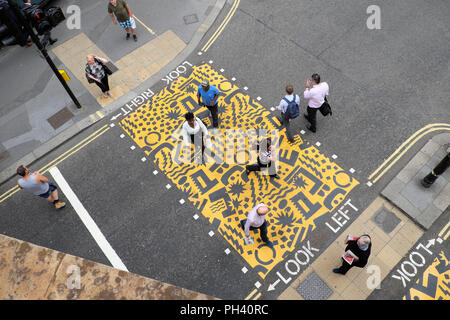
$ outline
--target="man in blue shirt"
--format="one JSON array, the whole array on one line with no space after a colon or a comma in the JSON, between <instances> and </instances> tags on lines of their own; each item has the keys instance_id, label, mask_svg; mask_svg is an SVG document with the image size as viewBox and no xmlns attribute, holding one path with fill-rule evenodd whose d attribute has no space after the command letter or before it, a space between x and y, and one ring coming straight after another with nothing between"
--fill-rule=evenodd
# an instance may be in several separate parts
<instances>
[{"instance_id":1,"label":"man in blue shirt","mask_svg":"<svg viewBox=\"0 0 450 320\"><path fill-rule=\"evenodd\" d=\"M215 87L209 84L208 80L204 79L198 89L197 93L198 101L199 105L204 105L208 108L211 113L212 120L214 128L218 128L218 109L217 100L219 96L219 90Z\"/></svg>"}]
</instances>

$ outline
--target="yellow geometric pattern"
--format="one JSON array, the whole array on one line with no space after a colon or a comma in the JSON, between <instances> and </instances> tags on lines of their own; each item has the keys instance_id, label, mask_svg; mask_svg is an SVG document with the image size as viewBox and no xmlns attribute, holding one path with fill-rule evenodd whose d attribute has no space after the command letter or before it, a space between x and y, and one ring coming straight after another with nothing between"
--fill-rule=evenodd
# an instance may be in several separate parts
<instances>
[{"instance_id":1,"label":"yellow geometric pattern","mask_svg":"<svg viewBox=\"0 0 450 320\"><path fill-rule=\"evenodd\" d=\"M280 122L260 104L207 64L194 66L191 74L187 77L181 77L170 84L122 121L120 125L146 154L153 159L158 168L182 191L188 194L188 198L193 204L212 225L264 280L265 276L304 240L316 227L316 222L330 213L341 203L358 182L328 158L321 154L316 147L304 141L296 134L294 143L287 142L284 129L280 128ZM183 116L187 111L192 111L207 124L211 123L208 110L204 107L200 108L197 103L197 90L203 78L209 79L211 84L217 87L221 93L218 99L219 111L219 129L224 135L227 129L246 130L255 129L280 130L278 172L280 179L275 180L257 172L246 175L244 164L215 163L203 165L195 164L177 164L172 159L172 155L181 144L181 138L177 134L173 139L173 132L181 127L185 120ZM266 218L268 225L268 237L274 244L273 248L264 246L257 231L251 231L256 243L249 245L243 245L244 232L239 223L255 205L262 202L272 209ZM238 133L235 138L241 141L246 138Z\"/></svg>"},{"instance_id":2,"label":"yellow geometric pattern","mask_svg":"<svg viewBox=\"0 0 450 320\"><path fill-rule=\"evenodd\" d=\"M417 280L416 284L414 284L403 298L403 300L450 300L450 268L449 261L442 250L439 255L434 260L431 266L426 269L421 278Z\"/></svg>"}]
</instances>

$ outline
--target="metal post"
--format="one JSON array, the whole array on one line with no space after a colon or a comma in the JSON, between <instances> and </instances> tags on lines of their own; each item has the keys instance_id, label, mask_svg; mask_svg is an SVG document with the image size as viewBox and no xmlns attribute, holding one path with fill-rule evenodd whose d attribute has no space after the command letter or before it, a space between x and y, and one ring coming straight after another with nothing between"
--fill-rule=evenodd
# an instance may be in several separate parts
<instances>
[{"instance_id":1,"label":"metal post","mask_svg":"<svg viewBox=\"0 0 450 320\"><path fill-rule=\"evenodd\" d=\"M40 41L39 37L35 33L33 29L28 20L24 16L21 10L14 4L13 4L11 0L7 0L12 10L14 10L21 22L25 27L27 31L30 35L32 40L36 45L43 55L49 65L53 71L76 106L79 110L81 107L81 105L65 81L55 65L49 56L45 48Z\"/></svg>"},{"instance_id":2,"label":"metal post","mask_svg":"<svg viewBox=\"0 0 450 320\"><path fill-rule=\"evenodd\" d=\"M439 175L440 175L446 171L450 166L450 151L427 176L425 176L421 182L424 187L428 188L435 182Z\"/></svg>"}]
</instances>

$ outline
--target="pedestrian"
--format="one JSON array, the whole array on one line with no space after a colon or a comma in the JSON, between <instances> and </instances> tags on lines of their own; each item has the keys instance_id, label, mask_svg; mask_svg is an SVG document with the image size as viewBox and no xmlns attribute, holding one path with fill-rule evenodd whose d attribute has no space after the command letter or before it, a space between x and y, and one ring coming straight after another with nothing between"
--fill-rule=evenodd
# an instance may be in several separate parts
<instances>
[{"instance_id":1,"label":"pedestrian","mask_svg":"<svg viewBox=\"0 0 450 320\"><path fill-rule=\"evenodd\" d=\"M304 114L304 117L310 122L310 126L307 127L307 129L316 133L317 111L324 103L329 93L329 85L325 82L321 82L320 75L316 73L314 73L311 78L307 80L306 87L304 94L304 98L309 100L307 109L307 113ZM314 86L310 89L311 84Z\"/></svg>"},{"instance_id":2,"label":"pedestrian","mask_svg":"<svg viewBox=\"0 0 450 320\"><path fill-rule=\"evenodd\" d=\"M205 147L205 139L208 143L209 140L208 131L204 123L199 118L194 116L193 112L189 112L184 115L186 120L182 126L182 133L185 146L190 147L191 143L194 144L194 154L198 156L199 152L200 143L201 143L202 159L201 163L205 163L203 159ZM200 163L200 161L196 161L196 163Z\"/></svg>"},{"instance_id":3,"label":"pedestrian","mask_svg":"<svg viewBox=\"0 0 450 320\"><path fill-rule=\"evenodd\" d=\"M206 106L211 114L213 126L214 128L218 128L218 106L217 101L220 93L218 89L214 86L209 84L209 81L206 79L204 79L201 84L198 88L197 94L198 100L198 104L201 106Z\"/></svg>"},{"instance_id":4,"label":"pedestrian","mask_svg":"<svg viewBox=\"0 0 450 320\"><path fill-rule=\"evenodd\" d=\"M279 105L275 108L281 111L281 118L277 118L283 123L286 129L286 135L290 143L294 142L294 139L291 133L290 128L290 120L297 116L298 116L300 101L300 97L293 93L294 89L292 85L288 84L285 89L286 93L285 97L281 100Z\"/></svg>"},{"instance_id":5,"label":"pedestrian","mask_svg":"<svg viewBox=\"0 0 450 320\"><path fill-rule=\"evenodd\" d=\"M109 61L105 59L92 54L86 56L87 61L85 71L87 79L89 83L94 83L99 86L103 93L104 98L108 97L108 96L112 98L113 96L110 92L109 84L108 79L108 73L111 73L105 64Z\"/></svg>"},{"instance_id":6,"label":"pedestrian","mask_svg":"<svg viewBox=\"0 0 450 320\"><path fill-rule=\"evenodd\" d=\"M19 189L24 189L28 191L53 203L54 207L58 210L66 206L65 202L59 200L57 186L52 183L44 176L37 172L30 173L28 168L22 165L17 168L17 174L23 177L17 181Z\"/></svg>"},{"instance_id":7,"label":"pedestrian","mask_svg":"<svg viewBox=\"0 0 450 320\"><path fill-rule=\"evenodd\" d=\"M274 147L272 146L270 137L262 140L260 144L258 144L257 149L258 152L257 163L250 165L246 165L246 175L253 171L261 171L261 168L268 168L269 176L278 179L279 177L276 172L275 157L274 153L275 153Z\"/></svg>"},{"instance_id":8,"label":"pedestrian","mask_svg":"<svg viewBox=\"0 0 450 320\"><path fill-rule=\"evenodd\" d=\"M126 40L130 39L130 31L133 36L134 41L137 41L137 37L135 33L136 25L133 15L129 7L128 3L124 0L109 0L108 8L108 12L114 24L117 24L117 20L119 22L120 26L124 28L126 32ZM115 20L114 15L116 18Z\"/></svg>"},{"instance_id":9,"label":"pedestrian","mask_svg":"<svg viewBox=\"0 0 450 320\"><path fill-rule=\"evenodd\" d=\"M350 269L354 266L362 268L366 266L369 257L371 252L371 245L372 247L371 239L369 235L366 234L359 237L354 237L348 236L345 242L347 244L344 255L341 257L342 263L341 267L333 269L334 273L345 275Z\"/></svg>"},{"instance_id":10,"label":"pedestrian","mask_svg":"<svg viewBox=\"0 0 450 320\"><path fill-rule=\"evenodd\" d=\"M267 223L265 219L270 210L264 203L260 203L250 210L246 219L240 221L240 225L244 230L245 236L248 238L250 235L250 230L255 230L259 229L260 231L261 240L269 247L273 247L273 243L268 239L267 232Z\"/></svg>"}]
</instances>

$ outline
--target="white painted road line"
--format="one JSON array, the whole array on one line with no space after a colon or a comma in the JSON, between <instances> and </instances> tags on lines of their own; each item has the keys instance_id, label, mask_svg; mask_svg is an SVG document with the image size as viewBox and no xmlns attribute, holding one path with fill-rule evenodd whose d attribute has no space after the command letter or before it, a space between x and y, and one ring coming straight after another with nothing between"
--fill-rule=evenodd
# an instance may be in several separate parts
<instances>
[{"instance_id":1,"label":"white painted road line","mask_svg":"<svg viewBox=\"0 0 450 320\"><path fill-rule=\"evenodd\" d=\"M110 262L114 268L119 269L124 271L128 271L126 267L121 260L104 236L101 231L96 224L70 187L62 175L58 168L54 165L49 171L59 188L64 194L67 199L99 246L102 251Z\"/></svg>"}]
</instances>

